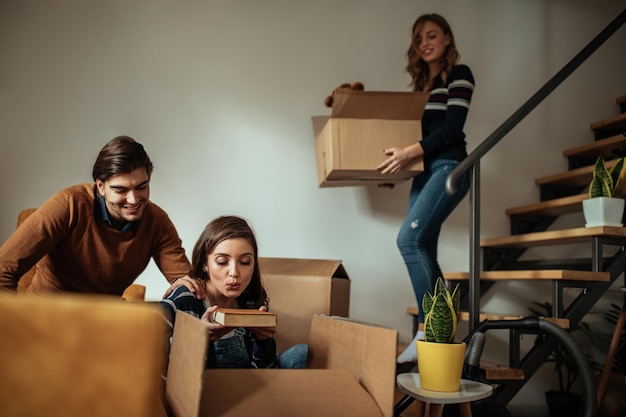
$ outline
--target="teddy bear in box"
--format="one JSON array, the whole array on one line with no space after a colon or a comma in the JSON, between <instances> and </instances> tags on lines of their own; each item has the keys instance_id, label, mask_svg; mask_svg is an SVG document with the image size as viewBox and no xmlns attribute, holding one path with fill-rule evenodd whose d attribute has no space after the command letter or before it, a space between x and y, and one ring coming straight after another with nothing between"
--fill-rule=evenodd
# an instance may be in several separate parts
<instances>
[{"instance_id":1,"label":"teddy bear in box","mask_svg":"<svg viewBox=\"0 0 626 417\"><path fill-rule=\"evenodd\" d=\"M364 90L364 85L360 81L356 81L352 83L343 83L338 86L332 91L331 95L327 96L324 102L325 106L330 108L333 104L335 94L338 90L342 89L346 89L362 91Z\"/></svg>"}]
</instances>

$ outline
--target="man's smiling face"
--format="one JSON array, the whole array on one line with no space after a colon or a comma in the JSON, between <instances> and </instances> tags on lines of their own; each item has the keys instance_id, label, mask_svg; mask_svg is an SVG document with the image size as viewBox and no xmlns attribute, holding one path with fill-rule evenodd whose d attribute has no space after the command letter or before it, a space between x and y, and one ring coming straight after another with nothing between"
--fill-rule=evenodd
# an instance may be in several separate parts
<instances>
[{"instance_id":1,"label":"man's smiling face","mask_svg":"<svg viewBox=\"0 0 626 417\"><path fill-rule=\"evenodd\" d=\"M106 207L112 223L116 227L120 226L127 222L138 221L142 216L145 208L148 203L150 191L149 187L150 179L145 168L138 168L131 172L118 174L104 181L96 180L97 189L99 194L104 197Z\"/></svg>"}]
</instances>

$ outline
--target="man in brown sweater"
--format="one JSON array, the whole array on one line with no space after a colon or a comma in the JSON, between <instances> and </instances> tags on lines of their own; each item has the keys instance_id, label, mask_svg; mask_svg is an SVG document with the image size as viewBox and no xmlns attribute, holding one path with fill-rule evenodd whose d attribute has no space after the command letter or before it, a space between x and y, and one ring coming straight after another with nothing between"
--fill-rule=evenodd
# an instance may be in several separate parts
<instances>
[{"instance_id":1,"label":"man in brown sweater","mask_svg":"<svg viewBox=\"0 0 626 417\"><path fill-rule=\"evenodd\" d=\"M204 295L201 286L188 276L190 265L177 232L166 212L149 200L149 187L153 166L142 145L128 136L120 136L113 139L102 148L93 167L93 178L95 182L68 187L54 195L25 220L0 248L0 291L15 291L22 275L36 265L34 277L28 289L31 294L59 291L120 295L145 270L151 257L171 285L166 294L183 283L200 297Z\"/></svg>"}]
</instances>

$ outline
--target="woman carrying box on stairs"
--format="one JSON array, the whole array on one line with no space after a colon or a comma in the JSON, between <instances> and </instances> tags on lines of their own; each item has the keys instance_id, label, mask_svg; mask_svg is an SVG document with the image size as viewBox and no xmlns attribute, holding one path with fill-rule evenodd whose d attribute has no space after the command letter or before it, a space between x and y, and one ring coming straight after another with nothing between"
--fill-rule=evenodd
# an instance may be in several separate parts
<instances>
[{"instance_id":1,"label":"woman carrying box on stairs","mask_svg":"<svg viewBox=\"0 0 626 417\"><path fill-rule=\"evenodd\" d=\"M419 330L407 348L397 359L398 364L417 361L415 340L423 337L424 316L421 310L421 302L426 291L432 292L437 277L443 277L437 258L438 241L442 224L463 199L469 190L469 172L461 177L456 185L458 191L453 195L448 195L445 189L446 177L467 155L464 128L474 87L474 79L470 68L459 63L460 56L456 48L453 34L447 21L439 14L426 14L419 17L413 25L412 38L407 54L408 62L406 69L412 79L411 85L414 92L430 92L422 120L422 141L403 148L392 147L383 151L388 158L377 167L382 174L396 174L416 158L424 158L424 171L413 178L410 191L408 213L397 237L397 244L406 266L420 311L418 316Z\"/></svg>"},{"instance_id":2,"label":"woman carrying box on stairs","mask_svg":"<svg viewBox=\"0 0 626 417\"><path fill-rule=\"evenodd\" d=\"M186 286L181 286L159 303L169 326L167 345L170 346L171 338L176 336L173 332L176 314L178 310L188 313L206 322L209 330L209 341L206 368L306 368L307 344L294 345L276 357L276 343L273 337L276 327L226 327L213 321L213 314L219 308L254 309L267 311L269 299L262 283L258 262L257 242L251 227L246 220L235 216L223 216L215 219L206 226L195 245L192 254L192 268L190 276L204 282L206 298L198 299Z\"/></svg>"}]
</instances>

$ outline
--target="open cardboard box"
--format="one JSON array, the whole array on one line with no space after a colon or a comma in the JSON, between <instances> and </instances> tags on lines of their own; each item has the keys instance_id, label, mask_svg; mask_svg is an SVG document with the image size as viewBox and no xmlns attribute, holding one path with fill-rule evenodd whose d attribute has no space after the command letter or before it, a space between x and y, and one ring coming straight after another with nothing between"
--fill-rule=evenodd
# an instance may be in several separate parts
<instances>
[{"instance_id":1,"label":"open cardboard box","mask_svg":"<svg viewBox=\"0 0 626 417\"><path fill-rule=\"evenodd\" d=\"M391 147L404 147L422 140L421 119L429 94L418 92L358 91L343 89L335 92L331 116L314 116L312 120L314 133L319 187L365 185L387 183L397 184L405 181L424 170L423 159L418 159L397 174L382 174L375 169L386 158L382 150Z\"/></svg>"},{"instance_id":2,"label":"open cardboard box","mask_svg":"<svg viewBox=\"0 0 626 417\"><path fill-rule=\"evenodd\" d=\"M315 314L349 317L350 280L340 260L259 257L259 263L263 283L267 290L270 299L269 306L269 311L278 315L277 331L275 335L278 353L282 352L290 346L301 343L307 343L311 320Z\"/></svg>"},{"instance_id":3,"label":"open cardboard box","mask_svg":"<svg viewBox=\"0 0 626 417\"><path fill-rule=\"evenodd\" d=\"M313 415L337 417L349 416L370 417L392 417L395 387L395 375L398 331L327 316L315 316L312 321L309 341L309 353L307 369L204 369L208 337L207 329L204 323L188 314L178 311L176 319L167 375L166 398L170 415L174 417L235 417L243 416L272 417L278 416L307 417Z\"/></svg>"}]
</instances>

